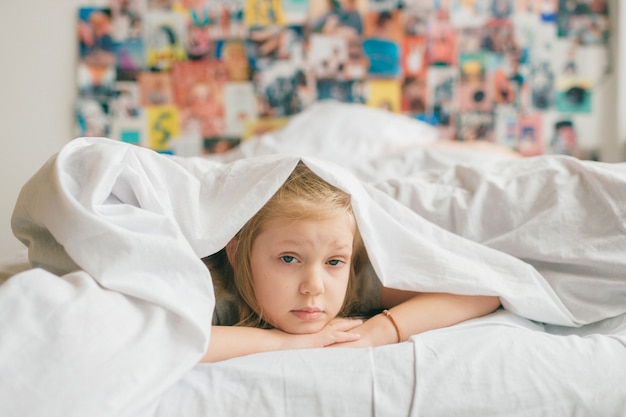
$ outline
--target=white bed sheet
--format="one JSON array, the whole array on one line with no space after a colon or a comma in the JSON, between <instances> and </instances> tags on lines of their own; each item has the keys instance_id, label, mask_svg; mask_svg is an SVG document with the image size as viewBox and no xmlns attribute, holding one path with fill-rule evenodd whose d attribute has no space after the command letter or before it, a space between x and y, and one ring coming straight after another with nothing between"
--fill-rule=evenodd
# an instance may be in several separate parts
<instances>
[{"instance_id":1,"label":"white bed sheet","mask_svg":"<svg viewBox=\"0 0 626 417\"><path fill-rule=\"evenodd\" d=\"M253 146L213 160L169 158L108 140L75 140L47 163L22 193L12 222L17 234L29 247L30 261L41 267L16 275L0 288L0 416L139 416L288 415L551 416L620 416L626 408L626 312L624 208L626 204L624 165L587 164L568 158L531 159L520 162L423 149L431 140L419 140L430 130L417 122L369 109L326 103L298 117L295 133L264 136L253 148L266 155L289 150L330 181L353 192L357 216L376 271L387 286L409 289L498 294L507 310L471 322L414 336L406 343L371 349L316 349L260 354L209 365L196 365L210 337L210 316L213 302L210 278L198 258L221 248L239 227L278 187L298 158L270 155L253 162L240 160ZM360 118L359 128L377 135L363 135L364 141L380 141L374 154L364 142L353 151L333 149L331 142L353 137L355 128L338 122L347 116ZM331 159L330 154L355 176L310 156ZM320 136L326 145L298 150L298 143L312 142ZM396 137L413 128L422 133L408 142ZM410 265L397 265L396 257L416 260ZM571 239L574 231L585 239Z\"/></svg>"},{"instance_id":2,"label":"white bed sheet","mask_svg":"<svg viewBox=\"0 0 626 417\"><path fill-rule=\"evenodd\" d=\"M294 416L430 416L465 417L510 416L514 417L555 416L623 416L626 409L626 397L623 386L626 374L626 336L626 315L602 323L614 335L606 336L589 329L594 334L582 337L577 335L557 336L545 332L542 326L504 311L499 311L491 315L445 329L428 332L411 338L409 342L370 349L323 349L266 353L219 363L196 366L178 383L164 394L160 402L150 414L158 417L179 416Z\"/></svg>"}]
</instances>

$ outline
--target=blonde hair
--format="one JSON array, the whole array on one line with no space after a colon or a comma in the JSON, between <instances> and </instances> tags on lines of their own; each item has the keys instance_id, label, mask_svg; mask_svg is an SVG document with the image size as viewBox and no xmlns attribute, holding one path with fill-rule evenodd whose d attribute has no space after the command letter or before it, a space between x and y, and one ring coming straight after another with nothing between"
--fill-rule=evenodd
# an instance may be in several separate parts
<instances>
[{"instance_id":1,"label":"blonde hair","mask_svg":"<svg viewBox=\"0 0 626 417\"><path fill-rule=\"evenodd\" d=\"M217 298L223 292L235 294L238 304L239 326L271 328L255 298L254 288L250 263L250 257L254 241L262 231L265 223L270 220L277 219L290 221L324 219L341 212L346 213L353 222L354 234L353 251L347 290L339 316L346 316L352 313L357 304L355 283L356 277L355 265L360 265L364 250L352 208L350 195L325 181L314 173L300 161L294 170L282 186L258 212L245 224L235 237L234 266L229 261L225 249L205 259L213 275Z\"/></svg>"}]
</instances>

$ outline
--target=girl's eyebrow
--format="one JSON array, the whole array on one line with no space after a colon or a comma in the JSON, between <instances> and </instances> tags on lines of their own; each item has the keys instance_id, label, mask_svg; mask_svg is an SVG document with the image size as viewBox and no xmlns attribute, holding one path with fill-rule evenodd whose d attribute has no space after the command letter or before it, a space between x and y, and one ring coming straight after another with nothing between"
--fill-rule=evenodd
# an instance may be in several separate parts
<instances>
[{"instance_id":1,"label":"girl's eyebrow","mask_svg":"<svg viewBox=\"0 0 626 417\"><path fill-rule=\"evenodd\" d=\"M353 250L353 248L352 244L344 243L338 243L336 244L332 244L330 247L333 252L339 252L339 254L352 254Z\"/></svg>"},{"instance_id":2,"label":"girl's eyebrow","mask_svg":"<svg viewBox=\"0 0 626 417\"><path fill-rule=\"evenodd\" d=\"M332 247L336 248L334 249L338 249L342 250L344 249L348 250L352 250L352 244L350 243L338 243Z\"/></svg>"},{"instance_id":3,"label":"girl's eyebrow","mask_svg":"<svg viewBox=\"0 0 626 417\"><path fill-rule=\"evenodd\" d=\"M291 239L287 238L287 239L277 241L276 244L279 245L288 245L300 247L306 243L312 241L312 239L299 240ZM353 247L352 242L347 243L339 241L333 241L329 246L334 250L341 250L352 251Z\"/></svg>"},{"instance_id":4,"label":"girl's eyebrow","mask_svg":"<svg viewBox=\"0 0 626 417\"><path fill-rule=\"evenodd\" d=\"M291 239L282 239L284 240L279 240L275 243L278 245L286 245L301 246L302 242L302 241Z\"/></svg>"}]
</instances>

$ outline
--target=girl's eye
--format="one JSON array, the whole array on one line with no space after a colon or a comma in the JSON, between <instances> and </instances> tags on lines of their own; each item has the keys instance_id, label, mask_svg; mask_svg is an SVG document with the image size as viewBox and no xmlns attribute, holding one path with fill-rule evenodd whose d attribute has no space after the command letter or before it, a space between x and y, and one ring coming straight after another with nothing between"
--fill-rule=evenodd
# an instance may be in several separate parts
<instances>
[{"instance_id":1,"label":"girl's eye","mask_svg":"<svg viewBox=\"0 0 626 417\"><path fill-rule=\"evenodd\" d=\"M287 255L283 255L285 256L281 256L280 258L283 262L288 264L293 263L296 261L295 257Z\"/></svg>"},{"instance_id":2,"label":"girl's eye","mask_svg":"<svg viewBox=\"0 0 626 417\"><path fill-rule=\"evenodd\" d=\"M331 259L333 260L329 260L328 263L332 266L337 266L341 264L343 262L337 259Z\"/></svg>"}]
</instances>

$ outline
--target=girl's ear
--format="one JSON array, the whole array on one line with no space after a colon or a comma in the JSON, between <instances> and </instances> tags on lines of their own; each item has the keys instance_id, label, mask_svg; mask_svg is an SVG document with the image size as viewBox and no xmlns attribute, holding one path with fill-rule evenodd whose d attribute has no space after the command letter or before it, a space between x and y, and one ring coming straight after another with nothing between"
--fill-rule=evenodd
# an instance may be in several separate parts
<instances>
[{"instance_id":1,"label":"girl's ear","mask_svg":"<svg viewBox=\"0 0 626 417\"><path fill-rule=\"evenodd\" d=\"M235 267L235 262L238 243L238 239L234 236L228 243L225 248L229 263L230 263L231 267Z\"/></svg>"}]
</instances>

